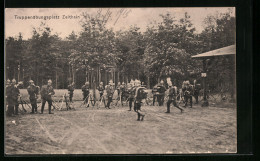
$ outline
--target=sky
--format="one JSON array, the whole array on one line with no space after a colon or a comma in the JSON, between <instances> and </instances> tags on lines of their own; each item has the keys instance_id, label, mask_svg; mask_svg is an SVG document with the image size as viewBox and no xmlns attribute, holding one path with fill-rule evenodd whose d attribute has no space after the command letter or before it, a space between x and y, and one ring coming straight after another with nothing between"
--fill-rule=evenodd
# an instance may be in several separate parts
<instances>
[{"instance_id":1,"label":"sky","mask_svg":"<svg viewBox=\"0 0 260 161\"><path fill-rule=\"evenodd\" d=\"M155 21L159 22L163 19L158 15L169 13L174 16L178 19L184 17L184 13L187 12L190 16L191 21L195 28L197 33L200 33L203 29L203 21L207 15L214 15L227 12L229 9L232 10L232 15L235 16L235 8L221 7L213 7L207 8L203 7L199 8L173 8L167 8L5 8L5 38L12 36L13 37L17 37L21 31L24 40L32 37L33 27L38 28L43 21L52 29L52 33L57 33L61 38L65 38L73 31L78 34L82 29L79 22L83 18L82 13L86 12L92 15L98 15L98 13L111 15L107 23L107 28L111 28L115 31L123 30L127 30L131 25L140 27L140 31L144 32L146 30L146 26L150 24ZM42 19L25 19L27 15L33 18L33 16L47 16L51 18L44 20ZM73 18L68 17L73 15Z\"/></svg>"}]
</instances>

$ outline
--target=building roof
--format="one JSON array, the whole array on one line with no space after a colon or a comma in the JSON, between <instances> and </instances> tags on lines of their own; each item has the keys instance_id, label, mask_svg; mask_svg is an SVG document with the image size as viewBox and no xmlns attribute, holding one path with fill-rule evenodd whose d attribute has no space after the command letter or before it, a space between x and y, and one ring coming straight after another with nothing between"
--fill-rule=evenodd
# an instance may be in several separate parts
<instances>
[{"instance_id":1,"label":"building roof","mask_svg":"<svg viewBox=\"0 0 260 161\"><path fill-rule=\"evenodd\" d=\"M200 54L192 56L192 58L205 58L217 56L235 55L236 53L236 45L233 45L229 46L221 48L207 52Z\"/></svg>"}]
</instances>

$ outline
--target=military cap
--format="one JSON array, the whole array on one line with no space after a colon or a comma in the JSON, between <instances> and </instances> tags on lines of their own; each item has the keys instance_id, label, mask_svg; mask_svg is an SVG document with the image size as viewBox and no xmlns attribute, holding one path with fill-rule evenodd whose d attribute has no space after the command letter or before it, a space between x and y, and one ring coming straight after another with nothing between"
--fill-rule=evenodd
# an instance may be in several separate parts
<instances>
[{"instance_id":1,"label":"military cap","mask_svg":"<svg viewBox=\"0 0 260 161\"><path fill-rule=\"evenodd\" d=\"M12 83L16 83L16 80L14 79L13 78Z\"/></svg>"},{"instance_id":2,"label":"military cap","mask_svg":"<svg viewBox=\"0 0 260 161\"><path fill-rule=\"evenodd\" d=\"M52 83L52 80L48 80L48 83Z\"/></svg>"}]
</instances>

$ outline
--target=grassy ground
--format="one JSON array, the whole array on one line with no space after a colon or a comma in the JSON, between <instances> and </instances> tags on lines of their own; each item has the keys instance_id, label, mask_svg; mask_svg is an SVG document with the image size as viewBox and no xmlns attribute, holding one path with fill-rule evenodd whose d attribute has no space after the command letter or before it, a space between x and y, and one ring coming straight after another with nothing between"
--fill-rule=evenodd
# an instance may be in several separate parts
<instances>
[{"instance_id":1,"label":"grassy ground","mask_svg":"<svg viewBox=\"0 0 260 161\"><path fill-rule=\"evenodd\" d=\"M177 108L171 107L171 114L164 113L167 107L149 106L143 106L142 109L146 113L145 120L141 122L136 120L137 116L135 112L129 111L127 106L115 106L111 109L91 107L87 108L83 106L80 106L82 102L77 101L73 103L75 110L63 111L54 110L54 115L47 114L47 105L43 115L37 114L32 115L27 113L19 115L18 117L6 118L5 123L5 153L8 154L169 154L192 153L235 153L237 144L236 121L236 107L232 104L227 104L225 108L219 108L217 103L208 107L202 107L198 104L192 108L184 108L185 112L181 114ZM75 98L81 100L82 96L80 91L75 93ZM55 90L57 95L64 93L64 90Z\"/></svg>"}]
</instances>

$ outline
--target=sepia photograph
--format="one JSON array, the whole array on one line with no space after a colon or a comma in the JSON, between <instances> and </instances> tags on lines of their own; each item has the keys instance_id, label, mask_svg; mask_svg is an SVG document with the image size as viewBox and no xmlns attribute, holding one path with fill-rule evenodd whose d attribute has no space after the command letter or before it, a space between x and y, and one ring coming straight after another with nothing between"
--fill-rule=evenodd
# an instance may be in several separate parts
<instances>
[{"instance_id":1,"label":"sepia photograph","mask_svg":"<svg viewBox=\"0 0 260 161\"><path fill-rule=\"evenodd\" d=\"M237 153L237 105L236 70L236 7L154 7L134 8L126 7L124 8L5 8L5 38L4 83L5 106L4 121L4 151L6 156L19 155L84 154L191 154L210 154Z\"/></svg>"}]
</instances>

